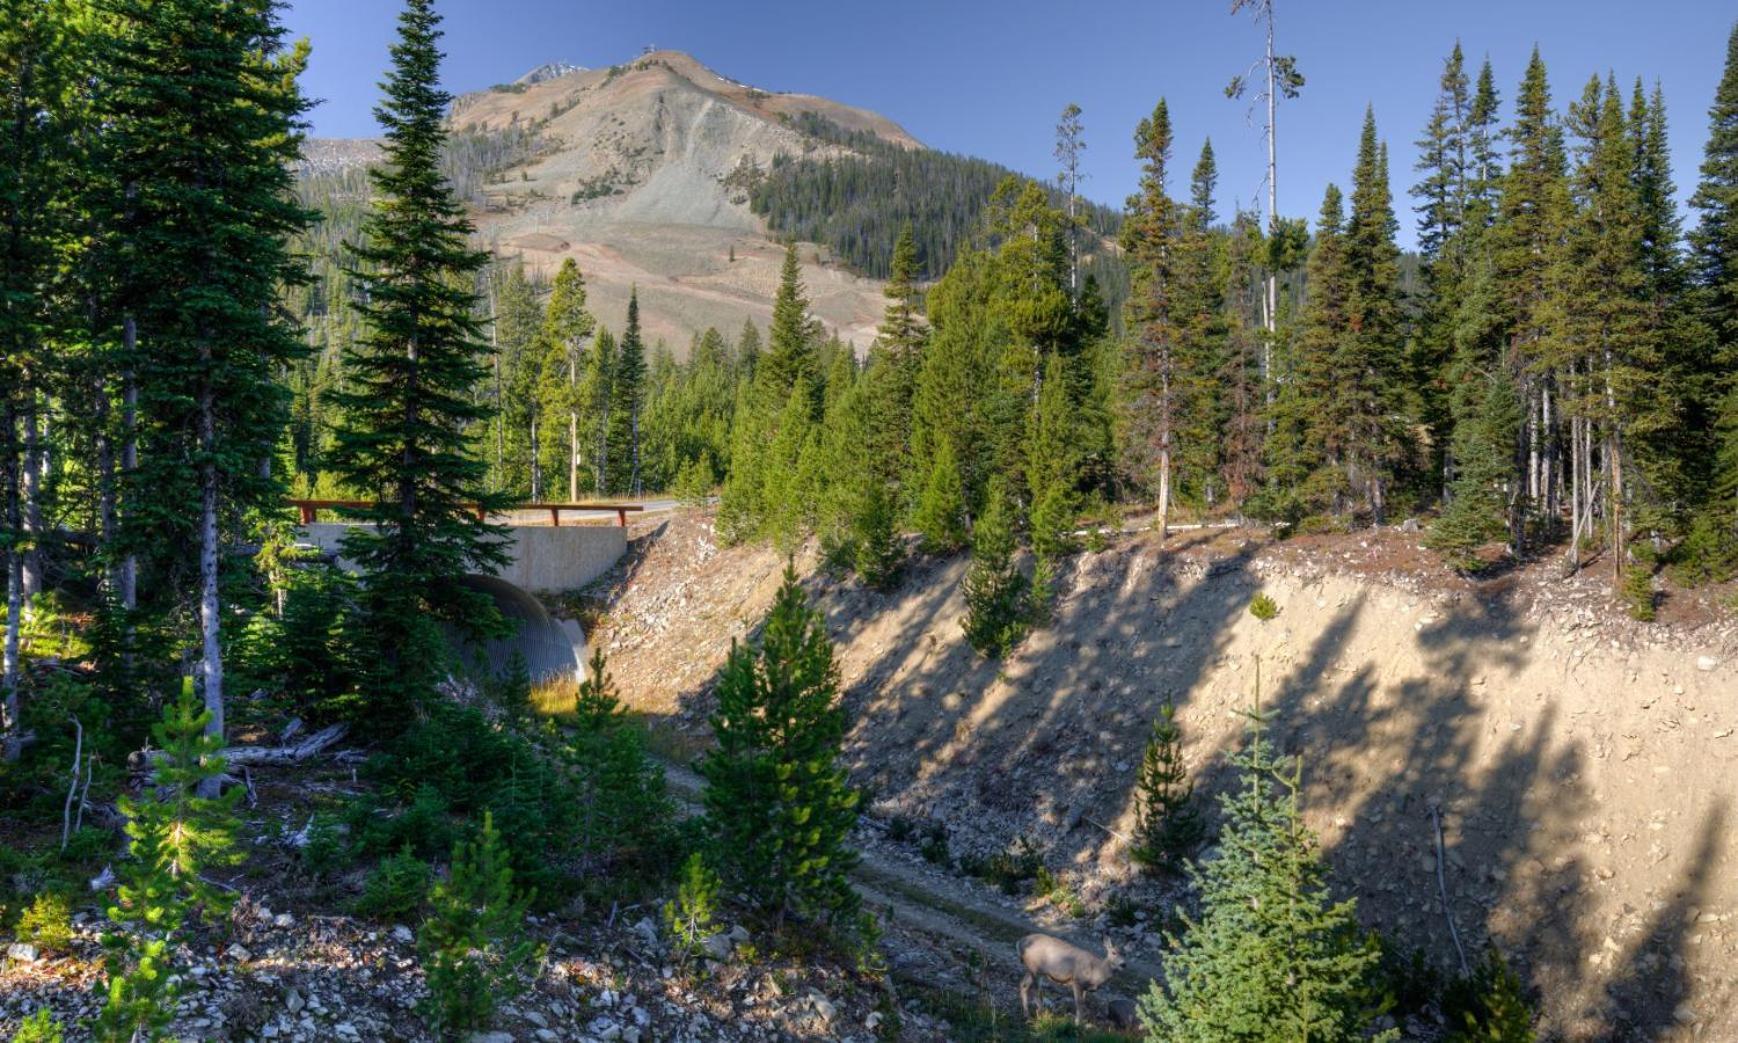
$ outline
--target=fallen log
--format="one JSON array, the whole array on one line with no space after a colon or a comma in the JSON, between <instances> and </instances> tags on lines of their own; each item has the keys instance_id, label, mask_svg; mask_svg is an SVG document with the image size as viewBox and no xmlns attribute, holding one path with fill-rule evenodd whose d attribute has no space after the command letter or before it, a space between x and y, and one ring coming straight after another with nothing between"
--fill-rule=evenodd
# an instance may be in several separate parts
<instances>
[{"instance_id":1,"label":"fallen log","mask_svg":"<svg viewBox=\"0 0 1738 1043\"><path fill-rule=\"evenodd\" d=\"M219 754L230 768L252 765L267 765L296 763L307 760L323 752L345 736L348 729L347 724L339 723L327 727L297 742L272 747L252 746L225 747ZM163 750L148 750L131 755L130 758L141 758L145 767L151 767L165 755Z\"/></svg>"}]
</instances>

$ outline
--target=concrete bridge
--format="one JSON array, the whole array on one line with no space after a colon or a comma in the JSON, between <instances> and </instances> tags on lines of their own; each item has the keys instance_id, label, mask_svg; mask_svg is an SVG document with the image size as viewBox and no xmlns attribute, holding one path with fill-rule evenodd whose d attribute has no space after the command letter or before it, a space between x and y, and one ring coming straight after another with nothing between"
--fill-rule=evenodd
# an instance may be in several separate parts
<instances>
[{"instance_id":1,"label":"concrete bridge","mask_svg":"<svg viewBox=\"0 0 1738 1043\"><path fill-rule=\"evenodd\" d=\"M645 505L608 503L527 504L493 517L508 527L508 563L494 574L465 576L464 583L489 594L503 615L518 624L517 634L487 643L481 652L492 669L505 668L515 653L522 655L535 683L561 677L582 677L586 655L585 636L576 622L552 617L536 594L570 592L584 587L605 574L626 552L627 514L647 509ZM305 541L333 555L342 567L349 567L341 555L342 537L359 523L320 519L320 513L371 506L363 501L302 500L291 503L298 508Z\"/></svg>"}]
</instances>

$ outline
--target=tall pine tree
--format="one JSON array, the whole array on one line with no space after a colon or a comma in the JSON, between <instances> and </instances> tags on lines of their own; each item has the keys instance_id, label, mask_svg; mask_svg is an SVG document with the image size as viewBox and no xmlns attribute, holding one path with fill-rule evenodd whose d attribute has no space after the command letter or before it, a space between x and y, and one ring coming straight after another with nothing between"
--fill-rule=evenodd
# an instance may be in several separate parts
<instances>
[{"instance_id":1,"label":"tall pine tree","mask_svg":"<svg viewBox=\"0 0 1738 1043\"><path fill-rule=\"evenodd\" d=\"M349 387L338 397L345 414L334 455L335 466L351 487L368 492L377 502L356 514L373 528L359 528L346 537L346 554L362 569L369 636L378 652L372 686L399 713L428 691L442 663L440 622L484 633L497 628L498 617L487 595L461 583L466 574L491 571L505 563L501 527L487 522L484 514L502 501L485 490L486 464L469 453L463 428L489 414L469 393L486 375L487 346L481 342L471 278L486 258L466 245L471 228L440 168L449 95L439 87L439 19L430 0L406 0L377 118L385 130L383 163L369 172L378 199L365 224L365 242L355 248L365 330L345 358Z\"/></svg>"}]
</instances>

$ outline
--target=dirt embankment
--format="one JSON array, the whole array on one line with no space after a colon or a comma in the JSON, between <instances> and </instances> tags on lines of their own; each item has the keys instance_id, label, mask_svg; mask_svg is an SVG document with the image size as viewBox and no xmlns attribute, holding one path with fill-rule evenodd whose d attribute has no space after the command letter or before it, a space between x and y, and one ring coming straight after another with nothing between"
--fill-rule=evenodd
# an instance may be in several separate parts
<instances>
[{"instance_id":1,"label":"dirt embankment","mask_svg":"<svg viewBox=\"0 0 1738 1043\"><path fill-rule=\"evenodd\" d=\"M955 853L1001 848L1018 835L1033 838L1092 902L1119 888L1145 901L1164 898L1130 872L1121 836L1132 822L1131 783L1150 719L1167 698L1175 701L1200 789L1215 792L1241 739L1260 661L1262 704L1281 750L1302 756L1305 808L1342 885L1358 896L1363 920L1452 965L1453 952L1440 903L1432 806L1441 810L1449 904L1470 954L1493 941L1519 966L1540 1000L1548 1035L1567 1039L1738 1040L1738 844L1731 828L1738 792L1738 627L1727 617L1669 626L1634 625L1611 608L1599 577L1562 582L1544 565L1479 585L1456 580L1416 553L1416 537L1394 532L1308 546L1274 545L1237 533L1120 537L1104 552L1079 554L1060 576L1054 621L1003 663L982 661L961 640L960 561L919 561L887 596L812 575L809 580L836 639L854 725L848 752L857 782L872 789L875 813L942 821ZM717 548L706 517L686 514L646 527L607 595L608 617L599 632L628 701L702 742L713 676L732 640L749 634L770 601L784 560L766 548ZM1279 617L1263 624L1246 611L1257 590L1277 600Z\"/></svg>"}]
</instances>

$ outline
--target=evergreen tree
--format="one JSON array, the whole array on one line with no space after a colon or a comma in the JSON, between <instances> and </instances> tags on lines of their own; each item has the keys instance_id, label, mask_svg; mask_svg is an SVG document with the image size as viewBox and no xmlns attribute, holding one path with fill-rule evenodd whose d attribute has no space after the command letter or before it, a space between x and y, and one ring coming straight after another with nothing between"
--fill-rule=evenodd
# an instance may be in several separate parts
<instances>
[{"instance_id":1,"label":"evergreen tree","mask_svg":"<svg viewBox=\"0 0 1738 1043\"><path fill-rule=\"evenodd\" d=\"M1464 572L1477 571L1484 564L1476 555L1477 549L1509 532L1509 517L1514 505L1512 454L1522 421L1521 407L1512 381L1505 370L1498 368L1482 378L1478 412L1455 426L1453 454L1457 466L1448 503L1426 540L1427 545L1443 554L1451 566Z\"/></svg>"},{"instance_id":2,"label":"evergreen tree","mask_svg":"<svg viewBox=\"0 0 1738 1043\"><path fill-rule=\"evenodd\" d=\"M1274 514L1285 515L1339 503L1346 491L1341 463L1347 456L1352 435L1347 402L1340 399L1337 372L1340 339L1347 325L1351 291L1344 226L1343 195L1333 183L1326 189L1305 274L1310 290L1295 334L1288 345L1279 391L1271 412L1273 430L1267 441L1267 469L1273 488Z\"/></svg>"},{"instance_id":3,"label":"evergreen tree","mask_svg":"<svg viewBox=\"0 0 1738 1043\"><path fill-rule=\"evenodd\" d=\"M445 1037L487 1027L500 1003L525 990L524 974L536 963L540 947L524 935L524 918L532 896L516 892L507 852L495 827L492 812L485 811L478 840L455 844L449 878L435 886L429 898L431 912L417 933L418 947L427 970L429 992L420 1005L434 1029Z\"/></svg>"},{"instance_id":4,"label":"evergreen tree","mask_svg":"<svg viewBox=\"0 0 1738 1043\"><path fill-rule=\"evenodd\" d=\"M819 419L821 406L822 374L814 341L811 336L808 312L809 303L804 292L795 241L787 244L778 290L775 297L768 353L760 365L756 380L766 389L768 400L782 407L792 391L800 385L811 398L810 419Z\"/></svg>"},{"instance_id":5,"label":"evergreen tree","mask_svg":"<svg viewBox=\"0 0 1738 1043\"><path fill-rule=\"evenodd\" d=\"M488 573L505 563L500 527L483 520L484 512L501 501L483 489L487 466L468 452L463 426L487 418L487 409L468 394L487 374L470 279L485 259L465 244L471 228L439 167L449 95L439 88L439 21L430 0L406 0L377 118L386 129L383 164L369 172L379 199L366 222L366 243L355 250L361 266L354 275L367 292L359 306L367 331L349 350L346 363L350 387L337 397L346 413L333 460L348 484L375 497L377 504L357 513L374 528L359 527L345 538L345 553L363 573L367 624L378 654L371 686L390 708L400 710L430 689L443 658L438 623L446 622L476 633L492 632L498 619L487 594L461 584L465 574Z\"/></svg>"},{"instance_id":6,"label":"evergreen tree","mask_svg":"<svg viewBox=\"0 0 1738 1043\"><path fill-rule=\"evenodd\" d=\"M585 342L596 330L596 321L586 309L586 292L583 276L573 258L566 258L557 272L545 310L540 339L543 345L544 361L538 395L541 415L545 418L548 446L560 449L558 458L565 475L568 500L577 501L580 495L580 474L588 442L581 429L580 373L585 359ZM566 428L555 438L556 425L564 420Z\"/></svg>"},{"instance_id":7,"label":"evergreen tree","mask_svg":"<svg viewBox=\"0 0 1738 1043\"><path fill-rule=\"evenodd\" d=\"M703 799L716 867L733 889L748 896L757 909L782 926L788 916L823 916L835 924L856 911L857 898L846 877L857 856L844 844L858 816L858 796L838 762L847 722L839 698L837 669L822 615L811 609L793 568L789 568L756 645L734 644L721 673L712 725L718 745L699 764L706 783Z\"/></svg>"},{"instance_id":8,"label":"evergreen tree","mask_svg":"<svg viewBox=\"0 0 1738 1043\"><path fill-rule=\"evenodd\" d=\"M1175 258L1180 227L1178 208L1165 189L1172 144L1171 127L1167 104L1161 99L1151 115L1140 122L1135 135L1136 156L1143 163L1139 192L1132 198L1122 232L1123 245L1133 263L1131 292L1126 322L1133 335L1127 379L1126 421L1128 445L1125 455L1132 463L1142 484L1153 490L1157 500L1157 529L1167 532L1175 438L1178 425L1177 362L1178 342L1182 334L1177 316Z\"/></svg>"},{"instance_id":9,"label":"evergreen tree","mask_svg":"<svg viewBox=\"0 0 1738 1043\"><path fill-rule=\"evenodd\" d=\"M1176 722L1174 704L1167 700L1153 724L1136 780L1137 818L1129 856L1151 872L1175 872L1184 864L1192 850L1205 836L1205 824L1193 798L1194 790L1182 757L1180 727Z\"/></svg>"},{"instance_id":10,"label":"evergreen tree","mask_svg":"<svg viewBox=\"0 0 1738 1043\"><path fill-rule=\"evenodd\" d=\"M909 228L903 230L894 250L891 275L884 292L887 302L877 339L871 347L866 375L871 403L872 426L863 450L885 481L898 485L912 469L912 439L914 399L929 333L920 313L915 241Z\"/></svg>"},{"instance_id":11,"label":"evergreen tree","mask_svg":"<svg viewBox=\"0 0 1738 1043\"><path fill-rule=\"evenodd\" d=\"M601 495L609 495L613 490L611 480L613 473L610 435L614 414L614 384L619 367L617 362L618 348L614 335L606 327L599 332L592 351L588 353L586 370L580 388L581 410L581 427L591 441L592 470L591 487Z\"/></svg>"},{"instance_id":12,"label":"evergreen tree","mask_svg":"<svg viewBox=\"0 0 1738 1043\"><path fill-rule=\"evenodd\" d=\"M1444 483L1453 477L1454 462L1449 449L1455 420L1451 407L1455 325L1467 280L1468 212L1471 205L1473 98L1458 41L1444 65L1436 102L1422 138L1417 143L1419 158L1415 168L1423 177L1413 188L1425 294L1413 351L1413 367L1423 419L1431 434L1431 442Z\"/></svg>"},{"instance_id":13,"label":"evergreen tree","mask_svg":"<svg viewBox=\"0 0 1738 1043\"><path fill-rule=\"evenodd\" d=\"M1562 303L1555 296L1564 259L1562 247L1569 206L1561 129L1553 116L1545 64L1535 47L1517 95L1515 120L1507 132L1510 143L1510 163L1501 183L1499 204L1493 231L1493 280L1503 348L1500 362L1517 374L1526 419L1517 454L1523 485L1523 517L1539 505L1550 516L1558 483L1553 472L1552 429L1543 419L1561 411L1561 396L1546 357ZM1524 526L1511 533L1511 543L1523 554Z\"/></svg>"},{"instance_id":14,"label":"evergreen tree","mask_svg":"<svg viewBox=\"0 0 1738 1043\"><path fill-rule=\"evenodd\" d=\"M1334 902L1314 837L1302 821L1299 804L1301 766L1287 773L1272 758L1260 716L1255 717L1249 744L1234 760L1241 772L1238 787L1220 797L1224 818L1216 858L1188 868L1202 898L1199 919L1184 914L1182 936L1170 939L1163 984L1155 982L1139 1007L1150 1042L1361 1039L1373 1013L1366 1008L1367 978L1380 956L1376 944L1358 928L1353 900Z\"/></svg>"},{"instance_id":15,"label":"evergreen tree","mask_svg":"<svg viewBox=\"0 0 1738 1043\"><path fill-rule=\"evenodd\" d=\"M997 477L991 478L984 511L976 521L971 532L971 561L961 587L966 609L961 621L968 641L981 655L999 659L1021 641L1030 626L1032 582L1021 572L1015 559L1017 546L1011 507L1004 483Z\"/></svg>"},{"instance_id":16,"label":"evergreen tree","mask_svg":"<svg viewBox=\"0 0 1738 1043\"><path fill-rule=\"evenodd\" d=\"M937 449L932 467L925 480L914 514L914 525L922 537L924 549L933 554L947 554L959 551L967 544L966 504L960 469L950 440L944 438Z\"/></svg>"},{"instance_id":17,"label":"evergreen tree","mask_svg":"<svg viewBox=\"0 0 1738 1043\"><path fill-rule=\"evenodd\" d=\"M172 575L198 575L190 614L198 620L199 682L214 735L224 731L222 608L219 583L227 527L255 510L274 508L284 491L270 464L287 419L288 398L276 377L302 350L299 334L277 306L279 291L305 277L287 242L311 217L293 200L291 166L298 157L306 103L296 82L307 61L306 45L286 49L276 6L201 0L107 0L101 11L106 27L98 63L104 85L98 118L109 132L110 159L126 168L124 219L116 234L130 239L131 281L149 286L130 317L147 350L128 353L140 435L136 466L127 477L132 506L121 517L128 542L152 544Z\"/></svg>"},{"instance_id":18,"label":"evergreen tree","mask_svg":"<svg viewBox=\"0 0 1738 1043\"><path fill-rule=\"evenodd\" d=\"M1725 548L1725 557L1738 560L1738 28L1735 24L1729 39L1725 65L1710 111L1710 131L1697 188L1689 203L1700 211L1700 221L1690 238L1696 296L1705 325L1713 331L1716 346L1706 370L1704 398L1717 418L1713 469L1704 525Z\"/></svg>"},{"instance_id":19,"label":"evergreen tree","mask_svg":"<svg viewBox=\"0 0 1738 1043\"><path fill-rule=\"evenodd\" d=\"M0 225L7 233L0 241L0 559L5 565L6 607L3 666L0 670L0 744L8 761L18 754L20 639L28 592L27 559L35 553L28 520L27 483L34 486L40 453L26 433L34 424L49 381L47 340L56 317L51 306L58 259L68 231L59 215L74 134L71 91L77 58L72 6L62 1L8 0L0 6L0 123Z\"/></svg>"},{"instance_id":20,"label":"evergreen tree","mask_svg":"<svg viewBox=\"0 0 1738 1043\"><path fill-rule=\"evenodd\" d=\"M641 495L641 417L645 402L647 370L645 352L640 327L637 293L631 292L623 335L615 356L615 370L611 385L611 411L610 458L618 476L610 481L610 487L634 497Z\"/></svg>"},{"instance_id":21,"label":"evergreen tree","mask_svg":"<svg viewBox=\"0 0 1738 1043\"><path fill-rule=\"evenodd\" d=\"M1034 551L1042 557L1052 558L1070 551L1074 543L1073 531L1080 511L1079 480L1079 439L1068 362L1063 356L1051 356L1028 429L1027 484L1031 492L1030 532Z\"/></svg>"},{"instance_id":22,"label":"evergreen tree","mask_svg":"<svg viewBox=\"0 0 1738 1043\"><path fill-rule=\"evenodd\" d=\"M110 921L127 928L104 935L106 1002L91 1026L97 1039L110 1043L160 1039L174 1015L179 986L172 978L171 955L188 920L214 919L226 911L232 895L207 881L202 873L237 861L235 834L240 825L234 809L244 792L237 787L219 797L202 797L224 773L221 738L209 732L211 714L194 699L192 680L187 679L178 702L169 703L153 733L161 753L155 762L155 785L146 799L119 798L119 807L127 822L129 858L120 864L116 903L107 910Z\"/></svg>"},{"instance_id":23,"label":"evergreen tree","mask_svg":"<svg viewBox=\"0 0 1738 1043\"><path fill-rule=\"evenodd\" d=\"M1347 486L1362 494L1375 524L1384 522L1387 496L1397 472L1406 462L1409 422L1399 277L1399 250L1395 243L1396 221L1391 202L1386 145L1378 141L1373 111L1367 108L1353 179L1350 215L1346 230L1345 257L1348 281L1347 311L1333 368L1344 407L1347 439L1343 461Z\"/></svg>"},{"instance_id":24,"label":"evergreen tree","mask_svg":"<svg viewBox=\"0 0 1738 1043\"><path fill-rule=\"evenodd\" d=\"M536 501L546 497L550 410L541 391L546 376L547 346L540 337L544 316L537 302L536 290L521 263L515 262L490 275L490 296L493 321L490 333L500 382L498 413L491 418L505 444L495 476L499 490Z\"/></svg>"}]
</instances>

